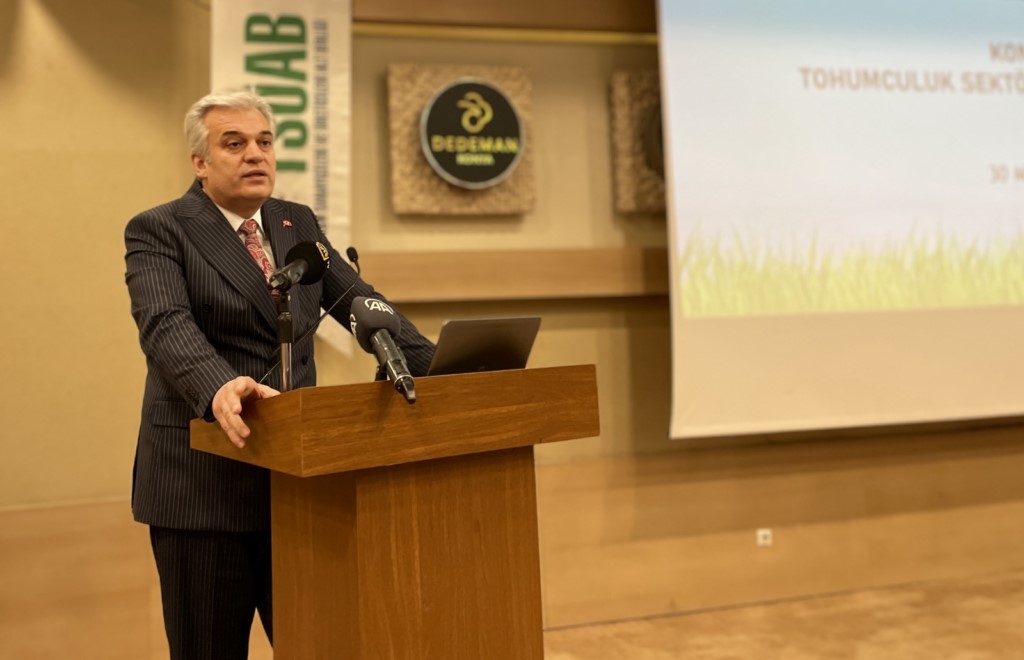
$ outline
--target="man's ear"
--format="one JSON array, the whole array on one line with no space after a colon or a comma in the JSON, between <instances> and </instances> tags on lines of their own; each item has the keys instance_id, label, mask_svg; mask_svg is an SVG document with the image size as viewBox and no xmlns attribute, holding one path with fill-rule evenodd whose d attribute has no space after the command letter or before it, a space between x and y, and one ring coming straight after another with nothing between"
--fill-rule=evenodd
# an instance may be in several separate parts
<instances>
[{"instance_id":1,"label":"man's ear","mask_svg":"<svg viewBox=\"0 0 1024 660\"><path fill-rule=\"evenodd\" d=\"M207 169L207 164L204 158L197 154L192 154L191 159L194 171L197 177L201 179L205 178L205 173Z\"/></svg>"}]
</instances>

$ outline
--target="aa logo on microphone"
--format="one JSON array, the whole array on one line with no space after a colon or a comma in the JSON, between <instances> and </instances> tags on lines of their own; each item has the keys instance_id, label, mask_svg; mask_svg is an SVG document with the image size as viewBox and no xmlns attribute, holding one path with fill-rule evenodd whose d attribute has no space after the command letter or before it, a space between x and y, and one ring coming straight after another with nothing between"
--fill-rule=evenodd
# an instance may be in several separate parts
<instances>
[{"instance_id":1,"label":"aa logo on microphone","mask_svg":"<svg viewBox=\"0 0 1024 660\"><path fill-rule=\"evenodd\" d=\"M329 268L330 257L329 252L326 246L319 242L316 242L316 246L318 250L323 261L328 264Z\"/></svg>"},{"instance_id":2,"label":"aa logo on microphone","mask_svg":"<svg viewBox=\"0 0 1024 660\"><path fill-rule=\"evenodd\" d=\"M387 313L391 315L395 314L394 310L387 304L377 299L367 298L364 302L365 307L369 310L374 311L378 311Z\"/></svg>"}]
</instances>

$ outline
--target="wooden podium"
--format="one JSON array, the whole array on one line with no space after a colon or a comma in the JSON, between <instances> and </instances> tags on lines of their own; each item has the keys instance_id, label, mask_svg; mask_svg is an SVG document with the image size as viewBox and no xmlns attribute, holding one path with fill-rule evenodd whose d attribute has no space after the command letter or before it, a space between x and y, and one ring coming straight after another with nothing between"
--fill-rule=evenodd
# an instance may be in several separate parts
<instances>
[{"instance_id":1,"label":"wooden podium","mask_svg":"<svg viewBox=\"0 0 1024 660\"><path fill-rule=\"evenodd\" d=\"M543 658L540 578L533 445L598 435L599 429L595 366L591 365L418 378L416 404L408 405L389 382L300 389L249 405L244 416L252 431L244 450L231 445L216 424L192 421L191 447L271 469L274 621L274 653L277 660L335 659L454 660L531 660Z\"/></svg>"}]
</instances>

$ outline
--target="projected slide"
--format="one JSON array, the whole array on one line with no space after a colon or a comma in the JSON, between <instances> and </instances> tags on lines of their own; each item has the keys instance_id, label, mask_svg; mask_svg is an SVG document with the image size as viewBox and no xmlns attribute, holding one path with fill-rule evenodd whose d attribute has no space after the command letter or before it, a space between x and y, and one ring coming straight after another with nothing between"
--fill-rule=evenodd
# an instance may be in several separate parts
<instances>
[{"instance_id":1,"label":"projected slide","mask_svg":"<svg viewBox=\"0 0 1024 660\"><path fill-rule=\"evenodd\" d=\"M863 0L857 3L816 0L661 0L660 7L663 90L677 269L674 293L685 317L701 317L1010 305L1024 304L1024 2L1009 0Z\"/></svg>"},{"instance_id":2,"label":"projected slide","mask_svg":"<svg viewBox=\"0 0 1024 660\"><path fill-rule=\"evenodd\" d=\"M673 397L671 436L682 438L789 432L1024 415L1024 80L1024 0L659 0L661 71L672 270Z\"/></svg>"}]
</instances>

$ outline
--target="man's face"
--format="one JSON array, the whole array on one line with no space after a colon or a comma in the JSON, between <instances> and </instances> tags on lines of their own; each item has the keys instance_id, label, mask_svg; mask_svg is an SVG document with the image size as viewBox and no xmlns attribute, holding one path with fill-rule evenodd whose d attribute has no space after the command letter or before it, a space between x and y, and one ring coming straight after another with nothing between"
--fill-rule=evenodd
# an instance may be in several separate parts
<instances>
[{"instance_id":1,"label":"man's face","mask_svg":"<svg viewBox=\"0 0 1024 660\"><path fill-rule=\"evenodd\" d=\"M209 132L208 139L209 155L206 159L193 153L192 158L194 170L208 195L219 205L244 217L250 217L271 195L274 187L276 166L273 135L267 120L258 110L240 110L228 108L214 108L205 115L204 123Z\"/></svg>"}]
</instances>

